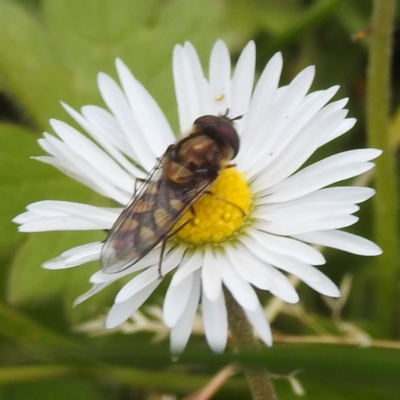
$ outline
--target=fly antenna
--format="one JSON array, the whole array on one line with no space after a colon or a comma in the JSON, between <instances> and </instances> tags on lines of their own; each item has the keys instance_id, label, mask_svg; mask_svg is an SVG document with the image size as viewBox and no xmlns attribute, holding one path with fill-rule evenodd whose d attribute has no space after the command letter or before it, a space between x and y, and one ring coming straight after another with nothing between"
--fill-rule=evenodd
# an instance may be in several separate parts
<instances>
[{"instance_id":1,"label":"fly antenna","mask_svg":"<svg viewBox=\"0 0 400 400\"><path fill-rule=\"evenodd\" d=\"M230 120L231 122L242 119L242 117L243 117L247 114L244 114L237 116L233 118L230 118Z\"/></svg>"},{"instance_id":2,"label":"fly antenna","mask_svg":"<svg viewBox=\"0 0 400 400\"><path fill-rule=\"evenodd\" d=\"M223 115L223 117L225 117L231 121L231 122L241 119L245 114L240 115L233 118L229 118L228 115L230 111L230 107L229 109L228 107Z\"/></svg>"}]
</instances>

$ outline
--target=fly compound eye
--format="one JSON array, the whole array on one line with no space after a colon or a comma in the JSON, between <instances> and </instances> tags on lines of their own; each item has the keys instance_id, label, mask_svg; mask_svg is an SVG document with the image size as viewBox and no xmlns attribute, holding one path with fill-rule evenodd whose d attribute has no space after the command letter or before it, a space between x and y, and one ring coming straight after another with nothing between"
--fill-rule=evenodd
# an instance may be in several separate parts
<instances>
[{"instance_id":1,"label":"fly compound eye","mask_svg":"<svg viewBox=\"0 0 400 400\"><path fill-rule=\"evenodd\" d=\"M230 147L233 151L232 159L235 158L239 150L239 137L236 130L233 125L232 121L228 119L220 117L220 122L216 130L216 134L224 143Z\"/></svg>"},{"instance_id":2,"label":"fly compound eye","mask_svg":"<svg viewBox=\"0 0 400 400\"><path fill-rule=\"evenodd\" d=\"M224 116L205 115L196 119L194 123L194 126L215 140L220 143L224 146L229 146L233 152L232 159L236 156L239 150L239 137L235 128L234 128L232 120Z\"/></svg>"}]
</instances>

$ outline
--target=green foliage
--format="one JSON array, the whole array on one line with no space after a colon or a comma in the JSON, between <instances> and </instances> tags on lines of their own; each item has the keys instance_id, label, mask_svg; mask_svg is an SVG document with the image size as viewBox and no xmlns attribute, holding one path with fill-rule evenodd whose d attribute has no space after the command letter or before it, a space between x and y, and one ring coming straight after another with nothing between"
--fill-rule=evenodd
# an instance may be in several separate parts
<instances>
[{"instance_id":1,"label":"green foliage","mask_svg":"<svg viewBox=\"0 0 400 400\"><path fill-rule=\"evenodd\" d=\"M98 391L91 384L77 380L69 380L65 381L42 382L34 384L30 383L16 386L12 386L4 390L4 398L8 398L17 400L30 399L34 400L39 399L50 399L50 396L56 397L60 400L75 400L79 395L79 398L87 400L100 400L103 398Z\"/></svg>"},{"instance_id":2,"label":"green foliage","mask_svg":"<svg viewBox=\"0 0 400 400\"><path fill-rule=\"evenodd\" d=\"M174 45L188 40L194 44L205 67L212 44L220 37L226 41L235 59L248 40L255 39L257 46L257 65L259 73L271 55L278 50L283 51L285 62L282 83L288 82L303 66L315 63L317 70L314 90L340 83L339 97L350 96L349 113L360 120L352 134L330 145L329 152L364 146L366 118L364 113L366 94L367 39L352 43L351 35L367 27L371 20L372 0L220 0L0 0L0 283L4 305L0 305L0 400L39 399L145 399L156 393L176 393L180 396L195 392L228 362L242 361L259 365L265 362L273 373L286 374L298 369L303 370L298 377L307 391L307 399L393 399L400 390L398 377L400 373L399 350L392 350L325 345L275 345L255 356L213 355L206 347L204 338L192 338L187 350L178 363L171 363L166 342L153 345L148 334L89 339L71 331L75 325L97 318L111 306L116 287L103 291L83 305L72 309L71 304L76 297L90 288L88 278L99 267L96 263L60 271L50 271L40 268L44 262L75 246L105 238L102 232L56 232L31 234L19 233L11 220L33 202L50 199L109 206L110 202L51 167L29 158L43 153L36 141L49 126L49 118L56 118L74 124L59 104L60 99L77 109L87 104L103 105L95 82L97 73L103 71L115 77L114 59L120 57L155 98L175 129L178 125L172 78L171 56ZM390 332L377 325L376 294L376 263L337 252L327 252L330 274L339 283L344 274L350 272L354 275L355 287L344 310L345 318L358 326L368 327L370 333L378 332L398 345L400 326ZM305 290L303 299L311 320L326 331L339 335L329 318L329 311L320 298ZM288 333L315 333L305 322L282 313L273 328ZM246 398L248 394L244 380L239 377L230 380L216 398ZM286 380L279 380L276 385L280 399L296 399ZM370 233L373 214L371 207L364 210L365 215L357 229ZM389 304L386 313L398 322L398 304ZM398 127L399 104L392 104ZM397 130L392 131L394 146L399 143ZM398 79L391 90L399 97Z\"/></svg>"}]
</instances>

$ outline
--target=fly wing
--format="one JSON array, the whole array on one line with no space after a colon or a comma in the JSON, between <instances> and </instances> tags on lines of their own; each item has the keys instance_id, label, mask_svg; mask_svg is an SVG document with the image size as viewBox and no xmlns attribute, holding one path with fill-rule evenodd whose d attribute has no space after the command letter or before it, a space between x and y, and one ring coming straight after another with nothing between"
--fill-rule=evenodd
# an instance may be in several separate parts
<instances>
[{"instance_id":1,"label":"fly wing","mask_svg":"<svg viewBox=\"0 0 400 400\"><path fill-rule=\"evenodd\" d=\"M103 246L101 257L102 270L107 273L116 273L126 269L133 265L147 254L165 238L182 215L210 186L212 181L206 179L194 187L181 188L166 178L157 167L158 163L155 168L159 171L153 170L149 177L140 188L139 192L128 205L119 217L110 232Z\"/></svg>"}]
</instances>

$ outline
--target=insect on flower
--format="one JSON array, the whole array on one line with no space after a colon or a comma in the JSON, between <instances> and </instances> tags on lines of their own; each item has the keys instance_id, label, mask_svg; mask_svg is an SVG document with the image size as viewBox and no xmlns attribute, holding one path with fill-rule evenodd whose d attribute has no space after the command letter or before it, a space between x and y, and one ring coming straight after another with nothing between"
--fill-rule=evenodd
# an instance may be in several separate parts
<instances>
[{"instance_id":1,"label":"insect on flower","mask_svg":"<svg viewBox=\"0 0 400 400\"><path fill-rule=\"evenodd\" d=\"M283 88L279 86L283 62L281 53L275 54L260 75L258 82L254 82L256 51L254 42L248 43L233 69L225 42L217 41L211 52L209 74L206 78L196 51L190 43L175 46L173 54L173 72L181 131L190 133L188 137L175 141L172 130L158 105L121 60L115 61L120 85L104 73L99 74L98 83L103 98L109 110L91 106L82 107L81 113L64 104L66 110L87 135L61 121L50 120L57 137L47 133L38 142L47 155L34 158L53 166L102 195L128 207L124 211L74 202L48 200L29 204L26 211L14 218L21 232L80 230L109 230L106 242L83 243L46 262L42 267L54 270L76 267L101 258L103 270L95 272L90 279L93 286L76 300L75 305L83 302L129 273L136 273L120 289L106 319L106 328L115 328L131 317L161 284L161 260L163 274L173 272L163 306L163 321L171 330L171 352L179 355L187 345L200 303L205 335L212 350L221 353L226 347L229 329L225 291L231 293L262 341L269 347L272 343L272 333L255 288L289 303L296 303L300 298L285 274L292 274L323 296L340 297L338 287L316 267L325 264L325 258L314 245L325 246L364 256L377 256L383 251L372 242L342 229L355 223L358 204L373 196L372 188L342 186L338 182L364 173L373 167L372 160L381 154L381 150L365 149L346 151L307 165L307 160L320 148L349 131L355 123L354 118L347 118L346 99L331 102L338 86L310 93L315 71L314 67L307 67ZM139 176L138 168L149 171L154 168L143 184L138 181L131 201L133 177ZM227 107L234 115L246 115L242 125L227 116Z\"/></svg>"},{"instance_id":2,"label":"insect on flower","mask_svg":"<svg viewBox=\"0 0 400 400\"><path fill-rule=\"evenodd\" d=\"M213 196L209 189L218 176L221 170L231 167L229 163L237 154L239 149L239 138L232 122L240 117L229 119L226 114L221 116L206 115L200 117L195 120L190 134L176 143L169 146L163 156L159 158L155 166L119 217L110 231L103 246L101 256L101 263L103 271L107 273L116 273L126 269L135 264L161 242L161 251L159 267L159 274L161 278L161 264L167 241L188 223L192 220L190 219L178 227L174 226L188 209L194 215L193 205L202 195L207 194ZM220 198L223 202L227 200Z\"/></svg>"}]
</instances>

